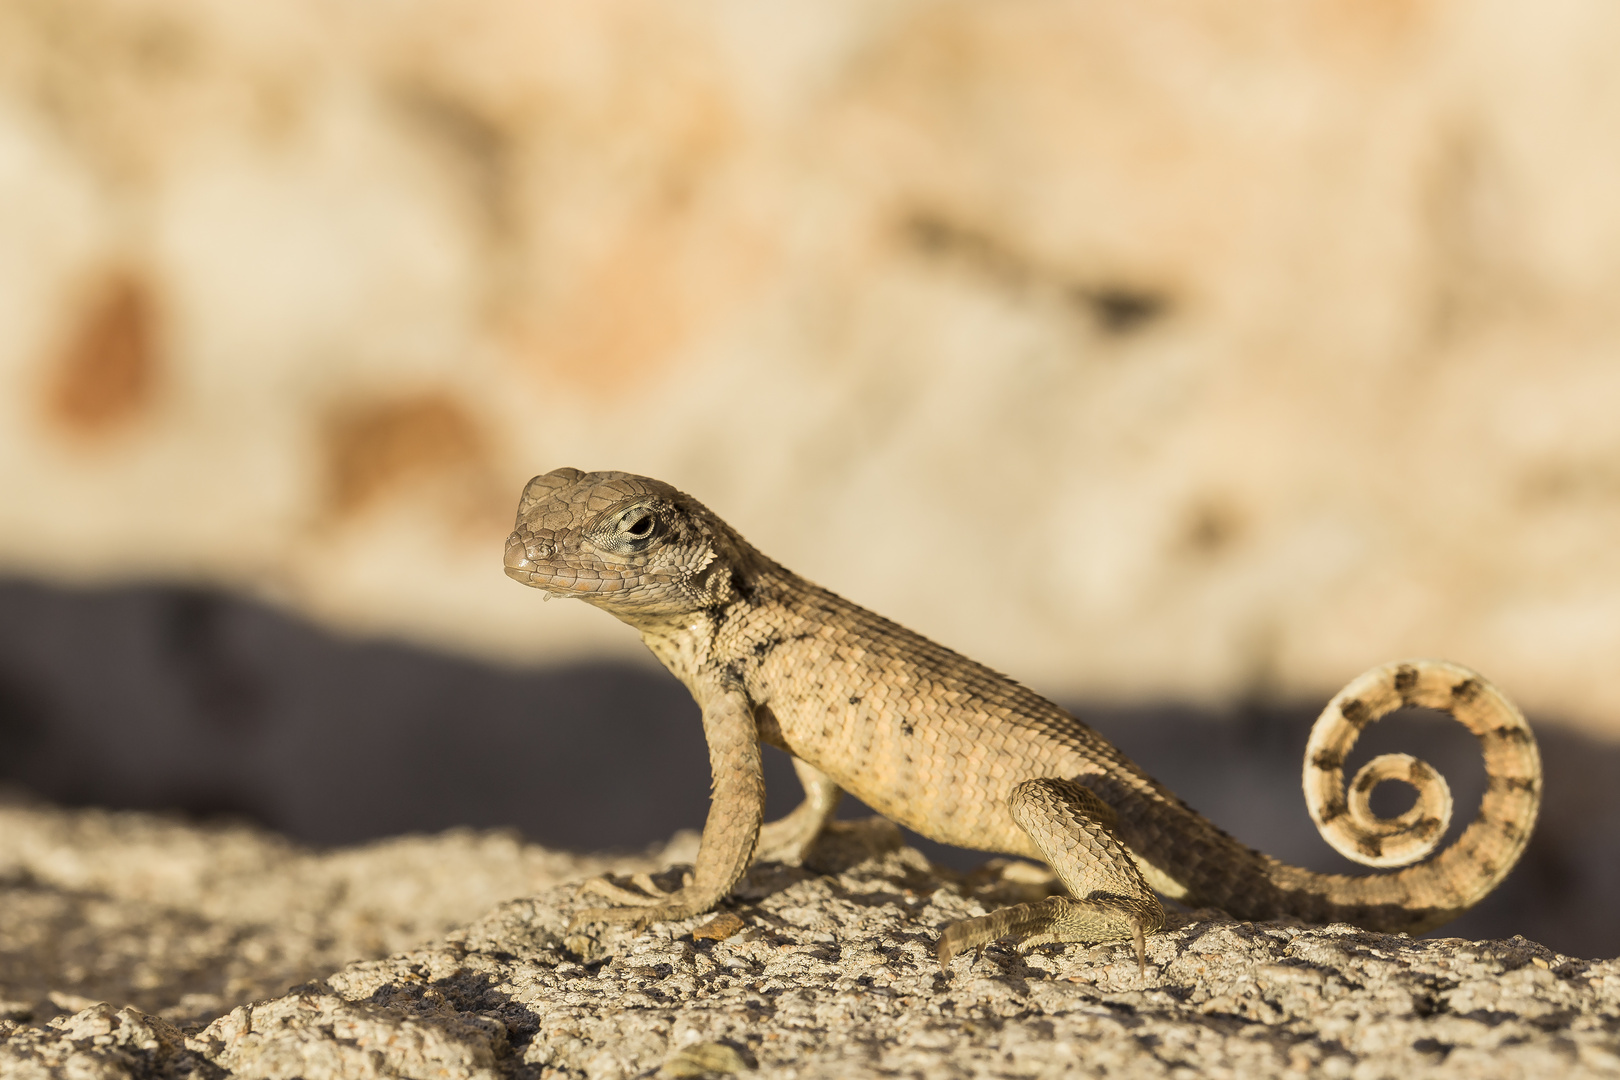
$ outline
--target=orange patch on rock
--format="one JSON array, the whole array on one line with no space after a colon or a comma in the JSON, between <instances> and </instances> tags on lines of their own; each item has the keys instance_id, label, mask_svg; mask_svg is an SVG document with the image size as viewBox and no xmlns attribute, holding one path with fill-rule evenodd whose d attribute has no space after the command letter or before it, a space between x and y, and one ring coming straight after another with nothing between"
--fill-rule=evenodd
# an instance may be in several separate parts
<instances>
[{"instance_id":1,"label":"orange patch on rock","mask_svg":"<svg viewBox=\"0 0 1620 1080\"><path fill-rule=\"evenodd\" d=\"M643 167L609 174L587 204L593 229L544 227L520 254L513 289L500 312L498 326L518 359L545 377L548 388L560 382L597 401L611 401L664 377L693 343L742 311L767 277L773 248L769 230L752 221L748 201L737 199L736 159L748 136L734 107L705 79L674 83L644 72L632 84L625 104L597 119L603 132L614 132L615 155L646 156ZM602 154L603 145L591 145L589 153Z\"/></svg>"},{"instance_id":2,"label":"orange patch on rock","mask_svg":"<svg viewBox=\"0 0 1620 1080\"><path fill-rule=\"evenodd\" d=\"M60 426L80 435L100 435L125 426L147 409L155 395L161 370L157 303L147 282L127 270L110 273L91 296L80 321L49 368L46 397L47 414Z\"/></svg>"},{"instance_id":3,"label":"orange patch on rock","mask_svg":"<svg viewBox=\"0 0 1620 1080\"><path fill-rule=\"evenodd\" d=\"M424 493L435 503L454 503L443 508L463 524L481 525L495 503L491 456L477 423L463 406L442 392L429 392L405 398L352 405L332 413L324 431L329 516L347 520L386 498ZM502 501L501 527L505 528L505 507Z\"/></svg>"}]
</instances>

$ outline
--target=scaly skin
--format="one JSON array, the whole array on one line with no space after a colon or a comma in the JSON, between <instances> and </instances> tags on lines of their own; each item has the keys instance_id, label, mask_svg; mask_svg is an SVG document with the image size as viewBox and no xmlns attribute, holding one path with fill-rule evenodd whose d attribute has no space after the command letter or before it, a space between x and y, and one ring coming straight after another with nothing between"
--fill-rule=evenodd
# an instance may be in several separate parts
<instances>
[{"instance_id":1,"label":"scaly skin","mask_svg":"<svg viewBox=\"0 0 1620 1080\"><path fill-rule=\"evenodd\" d=\"M793 858L825 824L842 788L895 821L944 844L1037 858L1050 864L1071 894L998 911L946 927L939 949L942 966L962 951L1010 935L1023 947L1053 941L1137 940L1160 929L1164 913L1154 891L1190 905L1218 907L1244 919L1292 916L1319 922L1343 920L1383 931L1421 932L1457 916L1486 895L1514 865L1530 835L1539 806L1542 773L1536 744L1520 712L1478 674L1440 660L1390 664L1362 675L1331 701L1313 730L1305 767L1307 805L1328 841L1352 859L1399 872L1355 876L1318 874L1282 863L1239 843L1188 807L1088 727L1026 687L804 580L762 555L704 506L664 483L624 473L558 469L528 483L506 551L507 574L550 595L582 598L630 624L701 705L713 772L713 797L693 875L680 890L595 888L626 906L587 911L581 919L646 922L701 914L726 896L757 853ZM1363 727L1403 704L1447 710L1480 738L1489 782L1479 813L1455 843L1426 862L1450 817L1450 795L1439 775L1406 755L1384 755L1365 766L1345 791L1341 764ZM806 804L783 821L764 825L760 741L792 754L807 791ZM1396 819L1378 819L1366 804L1376 783L1393 779L1418 788L1417 804Z\"/></svg>"}]
</instances>

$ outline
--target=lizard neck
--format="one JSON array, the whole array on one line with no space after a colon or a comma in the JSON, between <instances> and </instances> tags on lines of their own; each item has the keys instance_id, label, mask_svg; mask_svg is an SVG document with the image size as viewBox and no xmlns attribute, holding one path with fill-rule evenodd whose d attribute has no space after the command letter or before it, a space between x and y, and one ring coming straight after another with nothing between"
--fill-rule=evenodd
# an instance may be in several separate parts
<instances>
[{"instance_id":1,"label":"lizard neck","mask_svg":"<svg viewBox=\"0 0 1620 1080\"><path fill-rule=\"evenodd\" d=\"M743 543L737 557L720 561L705 570L705 580L693 584L694 603L675 611L620 614L619 618L635 627L651 652L703 703L718 687L739 688L746 683L746 663L753 636L748 629L760 620L760 615L782 605L782 596L793 589L794 575Z\"/></svg>"},{"instance_id":2,"label":"lizard neck","mask_svg":"<svg viewBox=\"0 0 1620 1080\"><path fill-rule=\"evenodd\" d=\"M707 611L695 611L683 617L636 623L643 642L658 660L686 686L700 705L706 705L714 690L711 679L704 677L712 669L713 645L716 636L714 619Z\"/></svg>"}]
</instances>

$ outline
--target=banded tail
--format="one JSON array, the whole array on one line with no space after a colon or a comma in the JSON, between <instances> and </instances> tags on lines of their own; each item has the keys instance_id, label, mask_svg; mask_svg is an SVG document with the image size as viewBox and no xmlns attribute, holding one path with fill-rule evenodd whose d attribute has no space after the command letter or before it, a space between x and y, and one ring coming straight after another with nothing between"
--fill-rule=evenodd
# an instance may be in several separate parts
<instances>
[{"instance_id":1,"label":"banded tail","mask_svg":"<svg viewBox=\"0 0 1620 1080\"><path fill-rule=\"evenodd\" d=\"M1377 868L1407 867L1394 874L1348 877L1281 873L1277 885L1315 894L1353 922L1382 923L1386 919L1354 917L1367 909L1409 908L1411 917L1387 928L1416 932L1437 926L1474 905L1506 877L1527 845L1540 807L1542 772L1538 747L1524 716L1498 689L1473 670L1446 661L1418 660L1380 666L1355 679L1331 700L1313 727L1306 751L1303 785L1309 812L1325 840L1348 859ZM1421 706L1449 713L1480 739L1488 782L1478 814L1454 843L1428 861L1413 866L1432 852L1450 823L1453 801L1446 781L1427 764L1405 754L1385 754L1363 765L1346 789L1342 764L1365 727L1402 706ZM1372 789L1387 779L1407 783L1418 791L1413 807L1393 818L1378 818L1368 805Z\"/></svg>"}]
</instances>

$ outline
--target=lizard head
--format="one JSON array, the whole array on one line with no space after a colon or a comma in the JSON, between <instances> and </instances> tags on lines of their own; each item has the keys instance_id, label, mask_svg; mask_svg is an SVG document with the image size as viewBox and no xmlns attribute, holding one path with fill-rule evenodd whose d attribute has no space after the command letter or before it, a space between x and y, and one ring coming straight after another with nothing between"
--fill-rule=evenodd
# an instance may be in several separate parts
<instances>
[{"instance_id":1,"label":"lizard head","mask_svg":"<svg viewBox=\"0 0 1620 1080\"><path fill-rule=\"evenodd\" d=\"M530 480L521 495L515 528L505 544L505 570L510 577L554 596L578 597L633 622L639 616L679 615L734 599L739 570L747 564L747 546L722 522L693 498L662 482L622 472L586 472L563 467Z\"/></svg>"}]
</instances>

